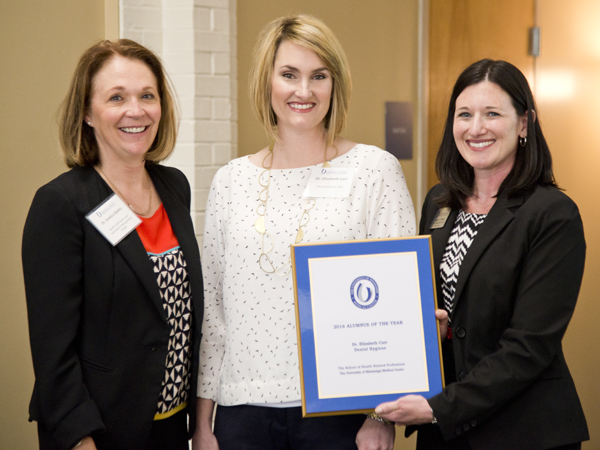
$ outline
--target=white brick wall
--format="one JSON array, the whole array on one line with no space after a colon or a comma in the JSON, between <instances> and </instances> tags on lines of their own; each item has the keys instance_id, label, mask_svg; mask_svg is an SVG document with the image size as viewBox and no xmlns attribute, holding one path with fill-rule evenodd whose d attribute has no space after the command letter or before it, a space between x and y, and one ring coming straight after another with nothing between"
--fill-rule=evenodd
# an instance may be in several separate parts
<instances>
[{"instance_id":1,"label":"white brick wall","mask_svg":"<svg viewBox=\"0 0 600 450\"><path fill-rule=\"evenodd\" d=\"M193 191L192 214L199 242L203 232L204 209L211 181L218 168L237 155L237 118L236 27L236 0L120 0L121 36L135 40L156 52L163 61L177 93L181 114L181 120L176 150L166 164L180 168L189 179Z\"/></svg>"}]
</instances>

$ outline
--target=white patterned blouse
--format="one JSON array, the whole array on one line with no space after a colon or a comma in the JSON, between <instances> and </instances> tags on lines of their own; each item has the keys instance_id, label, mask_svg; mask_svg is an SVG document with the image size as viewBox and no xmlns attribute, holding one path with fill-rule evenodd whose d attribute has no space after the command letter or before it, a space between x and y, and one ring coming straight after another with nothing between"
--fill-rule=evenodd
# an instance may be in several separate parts
<instances>
[{"instance_id":1,"label":"white patterned blouse","mask_svg":"<svg viewBox=\"0 0 600 450\"><path fill-rule=\"evenodd\" d=\"M226 406L241 404L289 404L300 400L299 370L292 275L282 277L264 272L257 263L261 252L261 235L255 229L260 190L259 177L264 170L243 157L234 160L218 171L212 183L206 208L202 260L205 288L205 311L201 344L198 395ZM331 241L410 236L415 235L415 218L413 206L399 162L389 153L373 146L357 144L352 150L330 162L333 167L357 168L354 182L348 198L317 198L306 225L302 242ZM266 214L266 231L273 236L274 248L269 256L275 266L280 266L289 259L290 246L294 241L305 202L302 195L313 166L300 168L272 170Z\"/></svg>"}]
</instances>

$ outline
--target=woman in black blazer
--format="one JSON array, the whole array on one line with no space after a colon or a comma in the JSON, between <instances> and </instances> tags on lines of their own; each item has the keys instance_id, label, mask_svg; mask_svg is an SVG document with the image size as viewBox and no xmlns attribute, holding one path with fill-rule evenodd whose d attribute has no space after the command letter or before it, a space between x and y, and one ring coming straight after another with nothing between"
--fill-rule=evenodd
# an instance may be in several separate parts
<instances>
[{"instance_id":1,"label":"woman in black blazer","mask_svg":"<svg viewBox=\"0 0 600 450\"><path fill-rule=\"evenodd\" d=\"M492 450L577 449L589 438L586 422L576 390L563 355L561 342L575 307L584 269L585 243L581 219L576 204L557 188L552 171L551 156L540 127L533 98L526 79L517 68L503 61L482 60L470 66L458 78L451 97L444 136L436 161L436 169L441 183L430 191L424 204L420 226L420 234L431 234L438 296L449 313L450 326L443 347L446 386L443 392L427 400L419 396L407 396L379 406L376 410L381 416L403 425L418 425L417 449L481 449Z\"/></svg>"},{"instance_id":2,"label":"woman in black blazer","mask_svg":"<svg viewBox=\"0 0 600 450\"><path fill-rule=\"evenodd\" d=\"M37 191L25 225L22 252L35 385L30 405L30 419L38 422L40 449L186 450L195 423L196 384L203 305L203 287L198 248L190 216L190 186L181 171L159 165L174 149L177 126L172 92L160 61L152 52L131 40L101 41L82 55L63 106L60 128L61 144L69 170Z\"/></svg>"}]
</instances>

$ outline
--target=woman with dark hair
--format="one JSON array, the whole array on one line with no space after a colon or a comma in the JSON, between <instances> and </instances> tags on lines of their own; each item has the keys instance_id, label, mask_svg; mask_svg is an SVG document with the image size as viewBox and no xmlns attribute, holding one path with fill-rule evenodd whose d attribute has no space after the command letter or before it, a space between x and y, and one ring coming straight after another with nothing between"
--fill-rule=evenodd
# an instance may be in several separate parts
<instances>
[{"instance_id":1,"label":"woman with dark hair","mask_svg":"<svg viewBox=\"0 0 600 450\"><path fill-rule=\"evenodd\" d=\"M419 233L431 234L436 272L437 293L449 315L449 326L443 349L446 386L443 392L429 399L412 395L378 406L376 410L381 416L402 425L418 425L417 449L484 449L488 450L579 449L582 441L589 439L585 417L563 354L561 342L575 307L583 273L586 248L581 220L576 204L558 189L553 175L551 156L541 129L533 98L526 79L516 67L504 61L482 60L468 67L458 78L451 97L443 140L436 161L436 169L441 183L430 190L423 207Z\"/></svg>"},{"instance_id":2,"label":"woman with dark hair","mask_svg":"<svg viewBox=\"0 0 600 450\"><path fill-rule=\"evenodd\" d=\"M40 450L188 450L188 413L191 434L194 430L200 333L203 311L203 284L198 247L190 216L190 185L181 171L158 164L172 153L178 132L173 93L160 60L150 50L128 39L114 41L102 41L87 49L80 59L62 108L59 133L66 164L71 169L37 190L24 229L22 254L35 384L30 406L30 419L38 422L39 446Z\"/></svg>"}]
</instances>

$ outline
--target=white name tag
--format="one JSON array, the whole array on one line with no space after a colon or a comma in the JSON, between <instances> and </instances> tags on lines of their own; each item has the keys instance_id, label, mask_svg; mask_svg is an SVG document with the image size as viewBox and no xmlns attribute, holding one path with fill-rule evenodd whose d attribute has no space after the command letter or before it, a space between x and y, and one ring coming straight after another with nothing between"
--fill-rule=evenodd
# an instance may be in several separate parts
<instances>
[{"instance_id":1,"label":"white name tag","mask_svg":"<svg viewBox=\"0 0 600 450\"><path fill-rule=\"evenodd\" d=\"M95 228L114 246L133 231L142 222L138 216L134 213L122 199L113 193L111 196L86 215L86 219L90 221Z\"/></svg>"},{"instance_id":2,"label":"white name tag","mask_svg":"<svg viewBox=\"0 0 600 450\"><path fill-rule=\"evenodd\" d=\"M303 193L303 197L308 198L344 198L349 196L353 183L356 171L356 168L345 168L323 167L319 166L313 168L307 185Z\"/></svg>"}]
</instances>

